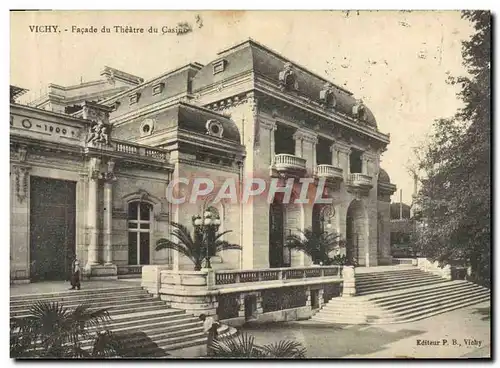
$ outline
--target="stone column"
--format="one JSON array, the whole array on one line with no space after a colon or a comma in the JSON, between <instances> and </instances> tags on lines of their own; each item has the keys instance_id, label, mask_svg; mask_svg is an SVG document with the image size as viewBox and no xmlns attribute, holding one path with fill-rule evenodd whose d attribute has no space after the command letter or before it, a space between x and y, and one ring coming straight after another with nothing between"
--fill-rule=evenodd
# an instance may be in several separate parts
<instances>
[{"instance_id":1,"label":"stone column","mask_svg":"<svg viewBox=\"0 0 500 368\"><path fill-rule=\"evenodd\" d=\"M338 153L338 159L337 163L339 168L343 169L344 181L345 181L349 178L350 170L350 157L351 149L348 144L339 141L334 144L335 149Z\"/></svg>"},{"instance_id":2,"label":"stone column","mask_svg":"<svg viewBox=\"0 0 500 368\"><path fill-rule=\"evenodd\" d=\"M89 234L88 255L86 268L88 269L92 266L98 264L98 240L97 217L97 206L98 184L98 180L100 176L100 159L93 157L90 160L90 172L88 190L87 222L87 226Z\"/></svg>"},{"instance_id":3,"label":"stone column","mask_svg":"<svg viewBox=\"0 0 500 368\"><path fill-rule=\"evenodd\" d=\"M104 234L105 261L105 265L112 265L113 256L112 241L112 207L113 209L112 193L113 183L116 179L114 172L114 167L115 163L113 159L108 162L108 169L105 174L104 193L104 216L103 220Z\"/></svg>"},{"instance_id":4,"label":"stone column","mask_svg":"<svg viewBox=\"0 0 500 368\"><path fill-rule=\"evenodd\" d=\"M260 123L261 149L261 153L264 146L265 148L263 153L269 155L269 163L271 166L274 162L275 150L275 131L277 128L276 122L269 120L261 120ZM269 152L266 151L269 150Z\"/></svg>"},{"instance_id":5,"label":"stone column","mask_svg":"<svg viewBox=\"0 0 500 368\"><path fill-rule=\"evenodd\" d=\"M337 152L339 152L335 144L332 144L330 147L330 151L332 154L332 160L331 165L335 167L340 168L339 157L338 158L339 153Z\"/></svg>"},{"instance_id":6,"label":"stone column","mask_svg":"<svg viewBox=\"0 0 500 368\"><path fill-rule=\"evenodd\" d=\"M295 140L295 156L302 157L303 157L303 137L301 132L299 131L298 131L293 135L293 139Z\"/></svg>"}]
</instances>

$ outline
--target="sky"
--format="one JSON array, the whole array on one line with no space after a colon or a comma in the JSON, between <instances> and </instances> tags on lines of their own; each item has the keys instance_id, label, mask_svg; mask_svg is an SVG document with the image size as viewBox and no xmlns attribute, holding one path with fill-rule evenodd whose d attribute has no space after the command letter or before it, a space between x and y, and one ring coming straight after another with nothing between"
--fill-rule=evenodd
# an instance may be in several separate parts
<instances>
[{"instance_id":1,"label":"sky","mask_svg":"<svg viewBox=\"0 0 500 368\"><path fill-rule=\"evenodd\" d=\"M413 179L407 169L412 160L412 148L426 143L434 119L452 116L461 105L456 96L457 88L446 83L447 77L465 75L461 54L461 42L469 37L472 31L469 23L461 18L457 11L349 11L138 11L11 12L10 83L30 90L28 97L35 97L50 83L69 85L99 79L100 72L105 65L148 79L189 62L207 63L215 59L217 52L250 37L278 52L285 57L351 91L356 98L361 98L374 114L381 132L390 134L391 142L382 157L381 166L389 173L391 180L398 188L392 199L398 202L401 189L404 203L410 203L413 190ZM162 35L162 27L174 27L180 22L188 22L193 31L180 36L170 33ZM62 32L50 33L31 33L30 25L57 25ZM119 25L145 29L143 34L114 32L114 27ZM73 26L80 28L96 27L98 33L79 34L71 31ZM111 33L100 33L103 26L110 28ZM159 33L147 33L149 27L157 28Z\"/></svg>"}]
</instances>

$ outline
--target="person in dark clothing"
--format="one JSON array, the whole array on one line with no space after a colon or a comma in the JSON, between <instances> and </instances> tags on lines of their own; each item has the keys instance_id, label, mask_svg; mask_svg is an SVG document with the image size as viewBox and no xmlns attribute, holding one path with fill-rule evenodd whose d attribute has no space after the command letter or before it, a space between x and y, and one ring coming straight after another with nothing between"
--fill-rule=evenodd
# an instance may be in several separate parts
<instances>
[{"instance_id":1,"label":"person in dark clothing","mask_svg":"<svg viewBox=\"0 0 500 368\"><path fill-rule=\"evenodd\" d=\"M208 316L208 318L205 314L201 314L199 317L200 320L203 321L204 332L208 334L207 341L207 355L210 356L214 356L212 346L213 342L217 339L218 331L217 331L220 324L213 319L212 317Z\"/></svg>"},{"instance_id":2,"label":"person in dark clothing","mask_svg":"<svg viewBox=\"0 0 500 368\"><path fill-rule=\"evenodd\" d=\"M81 286L80 282L81 276L81 271L78 259L75 259L72 264L71 277L70 281L71 285L72 286L70 290L74 290L75 288L80 291Z\"/></svg>"}]
</instances>

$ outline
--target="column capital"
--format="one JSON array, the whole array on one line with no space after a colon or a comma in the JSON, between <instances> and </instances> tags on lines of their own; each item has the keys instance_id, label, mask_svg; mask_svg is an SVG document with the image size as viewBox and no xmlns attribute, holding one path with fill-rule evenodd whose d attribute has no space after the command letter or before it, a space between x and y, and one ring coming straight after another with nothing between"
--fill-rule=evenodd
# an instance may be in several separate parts
<instances>
[{"instance_id":1,"label":"column capital","mask_svg":"<svg viewBox=\"0 0 500 368\"><path fill-rule=\"evenodd\" d=\"M349 144L339 141L335 141L332 145L331 147L335 147L332 149L335 149L343 153L350 154L352 148L351 147Z\"/></svg>"},{"instance_id":2,"label":"column capital","mask_svg":"<svg viewBox=\"0 0 500 368\"><path fill-rule=\"evenodd\" d=\"M259 122L260 123L260 127L269 130L274 131L277 129L277 125L275 121L265 119L265 120L261 118Z\"/></svg>"},{"instance_id":3,"label":"column capital","mask_svg":"<svg viewBox=\"0 0 500 368\"><path fill-rule=\"evenodd\" d=\"M314 144L312 145L317 144L318 140L318 135L314 132L301 128L300 128L294 133L293 138L296 140L302 140Z\"/></svg>"}]
</instances>

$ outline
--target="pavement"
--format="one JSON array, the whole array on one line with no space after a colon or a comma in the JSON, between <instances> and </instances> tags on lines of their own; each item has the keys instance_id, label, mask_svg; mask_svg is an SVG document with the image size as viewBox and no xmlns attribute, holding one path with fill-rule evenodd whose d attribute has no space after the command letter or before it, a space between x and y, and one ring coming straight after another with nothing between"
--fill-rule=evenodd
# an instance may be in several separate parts
<instances>
[{"instance_id":1,"label":"pavement","mask_svg":"<svg viewBox=\"0 0 500 368\"><path fill-rule=\"evenodd\" d=\"M254 336L257 344L265 344L274 342L284 339L292 339L300 342L307 348L307 358L360 358L364 359L393 358L491 358L490 303L487 302L441 314L419 321L408 323L380 325L345 325L306 321L299 321L275 323L262 325L247 325L242 328L240 332L246 332Z\"/></svg>"}]
</instances>

